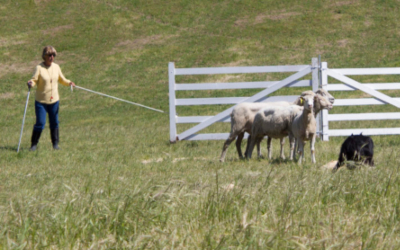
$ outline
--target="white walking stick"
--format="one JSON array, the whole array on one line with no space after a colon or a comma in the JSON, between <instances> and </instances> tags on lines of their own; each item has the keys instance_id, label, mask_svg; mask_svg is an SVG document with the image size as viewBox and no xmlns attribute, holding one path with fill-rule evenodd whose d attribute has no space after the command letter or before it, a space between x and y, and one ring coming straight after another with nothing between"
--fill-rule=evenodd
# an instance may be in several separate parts
<instances>
[{"instance_id":1,"label":"white walking stick","mask_svg":"<svg viewBox=\"0 0 400 250\"><path fill-rule=\"evenodd\" d=\"M24 125L26 113L29 99L30 93L30 87L28 87L29 89L28 91L26 103L24 113L21 129L21 131L18 145L17 152L18 154L20 147L20 145L22 137Z\"/></svg>"},{"instance_id":2,"label":"white walking stick","mask_svg":"<svg viewBox=\"0 0 400 250\"><path fill-rule=\"evenodd\" d=\"M164 111L157 109L153 108L140 104L132 102L122 99L108 95L98 92L83 88L75 85L75 88L81 89L89 92L97 94L103 96L115 99L121 101L138 106L149 109L155 111L159 112L164 113ZM71 92L72 90L72 85L71 87Z\"/></svg>"}]
</instances>

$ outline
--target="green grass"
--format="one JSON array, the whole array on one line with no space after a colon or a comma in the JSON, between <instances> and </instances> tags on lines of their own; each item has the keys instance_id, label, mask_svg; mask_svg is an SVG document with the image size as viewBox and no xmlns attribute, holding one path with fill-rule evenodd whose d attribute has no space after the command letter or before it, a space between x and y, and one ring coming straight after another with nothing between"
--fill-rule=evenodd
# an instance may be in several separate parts
<instances>
[{"instance_id":1,"label":"green grass","mask_svg":"<svg viewBox=\"0 0 400 250\"><path fill-rule=\"evenodd\" d=\"M353 249L399 249L400 179L398 150L399 136L374 136L376 168L361 167L352 171L344 169L334 174L319 167L337 158L343 137L330 138L329 142L318 141L316 145L317 165L311 165L308 146L306 150L307 162L301 166L289 161L278 159L278 141L273 141L273 160L261 159L239 160L232 144L229 148L225 164L218 161L223 141L181 141L175 144L169 144L169 115L158 113L89 93L60 86L61 105L60 116L60 151L52 151L48 127L42 134L37 152L28 152L34 119L34 89L30 98L20 153L16 153L27 92L26 85L45 45L54 45L58 52L57 60L65 76L80 86L163 110L168 112L168 62L175 62L176 68L195 67L252 66L309 64L312 58L321 55L331 68L381 67L398 67L400 62L399 1L204 1L84 0L58 1L36 0L0 0L0 129L0 249ZM214 96L250 96L254 90L179 93L179 98ZM286 74L253 74L246 76L234 76L227 81L271 81L279 79ZM214 114L225 107L219 105L204 107L180 107L179 114ZM383 126L397 127L395 121L385 122L333 123L332 128ZM179 77L179 82L202 82L225 81L228 76ZM397 76L367 76L354 79L364 82L397 82ZM331 113L369 111L367 107L336 107ZM356 92L336 92L335 98L356 98ZM229 124L219 124L208 131L228 132ZM372 110L376 112L397 112L392 107L376 106ZM294 94L299 90L280 90L284 93ZM399 96L397 91L385 91L391 96ZM267 146L263 143L263 155Z\"/></svg>"}]
</instances>

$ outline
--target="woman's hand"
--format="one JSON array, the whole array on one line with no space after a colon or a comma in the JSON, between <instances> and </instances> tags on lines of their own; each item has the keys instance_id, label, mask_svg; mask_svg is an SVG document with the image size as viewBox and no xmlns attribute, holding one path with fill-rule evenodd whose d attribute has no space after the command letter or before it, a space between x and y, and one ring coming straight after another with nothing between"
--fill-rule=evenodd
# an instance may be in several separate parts
<instances>
[{"instance_id":1,"label":"woman's hand","mask_svg":"<svg viewBox=\"0 0 400 250\"><path fill-rule=\"evenodd\" d=\"M75 87L75 83L71 81L69 84L70 86Z\"/></svg>"},{"instance_id":2,"label":"woman's hand","mask_svg":"<svg viewBox=\"0 0 400 250\"><path fill-rule=\"evenodd\" d=\"M32 81L30 79L27 83L28 87L31 88L32 86Z\"/></svg>"}]
</instances>

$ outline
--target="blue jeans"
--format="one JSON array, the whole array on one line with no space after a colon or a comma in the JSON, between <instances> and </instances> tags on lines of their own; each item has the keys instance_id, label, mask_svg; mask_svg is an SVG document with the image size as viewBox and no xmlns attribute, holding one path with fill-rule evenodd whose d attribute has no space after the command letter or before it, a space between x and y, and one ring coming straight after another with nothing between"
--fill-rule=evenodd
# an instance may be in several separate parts
<instances>
[{"instance_id":1,"label":"blue jeans","mask_svg":"<svg viewBox=\"0 0 400 250\"><path fill-rule=\"evenodd\" d=\"M50 129L54 129L58 128L59 124L58 118L59 106L59 101L53 104L44 104L37 101L35 101L36 125L35 123L34 127L34 131L41 131L45 128L46 118L46 113L48 113L50 125Z\"/></svg>"}]
</instances>

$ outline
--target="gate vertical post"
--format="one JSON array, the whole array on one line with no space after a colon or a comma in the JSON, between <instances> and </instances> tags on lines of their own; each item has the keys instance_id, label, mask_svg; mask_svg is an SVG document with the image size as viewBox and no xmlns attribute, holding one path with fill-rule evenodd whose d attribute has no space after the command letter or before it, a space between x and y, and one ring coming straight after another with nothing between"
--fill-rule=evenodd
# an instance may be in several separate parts
<instances>
[{"instance_id":1,"label":"gate vertical post","mask_svg":"<svg viewBox=\"0 0 400 250\"><path fill-rule=\"evenodd\" d=\"M322 69L321 71L322 66L321 63L322 63L321 59L321 55L319 55L318 58L318 88L322 88L322 73L321 75ZM319 132L320 132L318 136L319 136L321 140L323 137L323 126L322 113L321 111L318 117L318 128Z\"/></svg>"},{"instance_id":2,"label":"gate vertical post","mask_svg":"<svg viewBox=\"0 0 400 250\"><path fill-rule=\"evenodd\" d=\"M319 67L318 58L312 58L311 66L312 70L312 91L315 92L318 90L319 86ZM319 113L316 119L317 133L317 135L321 135L320 122L320 115Z\"/></svg>"},{"instance_id":3,"label":"gate vertical post","mask_svg":"<svg viewBox=\"0 0 400 250\"><path fill-rule=\"evenodd\" d=\"M329 124L328 115L329 115L327 110L322 110L322 140L325 141L329 141ZM321 85L322 89L327 90L328 85L327 62L322 62L321 65Z\"/></svg>"},{"instance_id":4,"label":"gate vertical post","mask_svg":"<svg viewBox=\"0 0 400 250\"><path fill-rule=\"evenodd\" d=\"M168 68L169 78L169 109L170 129L170 143L175 143L177 140L176 119L176 105L175 84L175 66L173 62L169 62Z\"/></svg>"}]
</instances>

